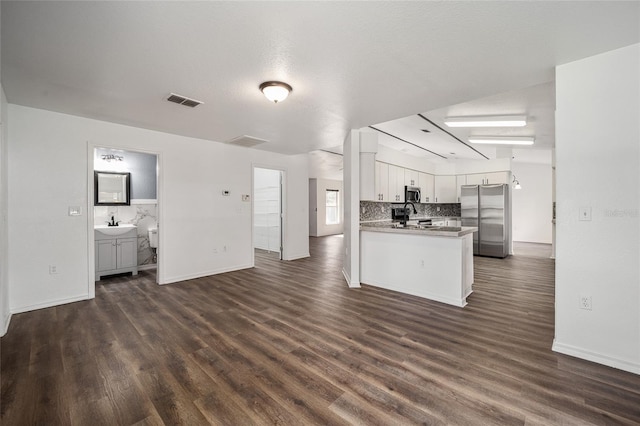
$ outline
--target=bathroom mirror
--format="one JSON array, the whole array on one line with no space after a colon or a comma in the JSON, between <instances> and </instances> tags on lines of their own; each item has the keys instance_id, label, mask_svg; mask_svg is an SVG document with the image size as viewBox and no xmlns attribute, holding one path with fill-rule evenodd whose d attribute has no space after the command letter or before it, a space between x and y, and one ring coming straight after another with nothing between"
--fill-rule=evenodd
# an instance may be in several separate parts
<instances>
[{"instance_id":1,"label":"bathroom mirror","mask_svg":"<svg viewBox=\"0 0 640 426\"><path fill-rule=\"evenodd\" d=\"M130 205L130 173L94 171L94 179L95 205L111 206L118 205Z\"/></svg>"}]
</instances>

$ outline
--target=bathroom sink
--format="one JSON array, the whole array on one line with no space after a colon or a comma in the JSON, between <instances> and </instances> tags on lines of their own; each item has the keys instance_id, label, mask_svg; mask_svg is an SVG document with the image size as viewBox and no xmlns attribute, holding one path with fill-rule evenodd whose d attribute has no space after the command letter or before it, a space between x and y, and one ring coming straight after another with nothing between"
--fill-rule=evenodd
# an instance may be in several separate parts
<instances>
[{"instance_id":1,"label":"bathroom sink","mask_svg":"<svg viewBox=\"0 0 640 426\"><path fill-rule=\"evenodd\" d=\"M131 224L121 224L117 226L97 225L94 227L95 231L99 232L105 235L114 236L125 234L133 229L136 229L136 226Z\"/></svg>"}]
</instances>

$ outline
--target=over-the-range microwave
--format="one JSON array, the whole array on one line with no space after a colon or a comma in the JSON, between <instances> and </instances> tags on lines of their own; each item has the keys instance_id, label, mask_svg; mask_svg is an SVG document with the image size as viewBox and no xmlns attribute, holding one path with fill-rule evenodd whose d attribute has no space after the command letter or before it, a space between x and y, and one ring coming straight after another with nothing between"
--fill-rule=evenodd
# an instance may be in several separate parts
<instances>
[{"instance_id":1,"label":"over-the-range microwave","mask_svg":"<svg viewBox=\"0 0 640 426\"><path fill-rule=\"evenodd\" d=\"M419 203L421 198L421 192L419 187L407 186L405 186L405 200L403 201L408 202Z\"/></svg>"}]
</instances>

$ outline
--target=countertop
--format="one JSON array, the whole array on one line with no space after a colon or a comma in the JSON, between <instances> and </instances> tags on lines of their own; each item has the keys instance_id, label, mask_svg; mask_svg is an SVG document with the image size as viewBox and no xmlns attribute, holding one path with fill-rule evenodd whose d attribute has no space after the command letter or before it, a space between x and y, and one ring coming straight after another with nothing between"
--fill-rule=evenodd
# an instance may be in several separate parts
<instances>
[{"instance_id":1,"label":"countertop","mask_svg":"<svg viewBox=\"0 0 640 426\"><path fill-rule=\"evenodd\" d=\"M416 225L409 225L406 227L396 227L397 222L383 221L385 222L365 222L360 224L360 230L364 231L381 232L404 234L409 234L430 236L451 237L460 237L474 232L479 229L476 227L443 227L439 226L431 227L419 227Z\"/></svg>"}]
</instances>

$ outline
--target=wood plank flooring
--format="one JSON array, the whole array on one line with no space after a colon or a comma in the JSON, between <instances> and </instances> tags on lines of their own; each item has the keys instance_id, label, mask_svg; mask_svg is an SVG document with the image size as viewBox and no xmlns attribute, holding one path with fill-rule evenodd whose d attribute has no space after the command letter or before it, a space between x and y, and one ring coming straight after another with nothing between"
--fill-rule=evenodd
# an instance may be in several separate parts
<instances>
[{"instance_id":1,"label":"wood plank flooring","mask_svg":"<svg viewBox=\"0 0 640 426\"><path fill-rule=\"evenodd\" d=\"M371 425L431 424L478 425L587 425L640 424L640 376L551 352L554 321L554 262L541 254L540 247L503 260L475 257L475 289L464 309L368 286L348 290L341 274L342 237L310 238L311 258L285 263L268 254L256 254L256 268L162 286L155 285L153 273L105 279L97 286L95 299L13 316L8 334L1 339L1 412L3 425L267 425L364 424Z\"/></svg>"}]
</instances>

